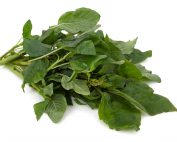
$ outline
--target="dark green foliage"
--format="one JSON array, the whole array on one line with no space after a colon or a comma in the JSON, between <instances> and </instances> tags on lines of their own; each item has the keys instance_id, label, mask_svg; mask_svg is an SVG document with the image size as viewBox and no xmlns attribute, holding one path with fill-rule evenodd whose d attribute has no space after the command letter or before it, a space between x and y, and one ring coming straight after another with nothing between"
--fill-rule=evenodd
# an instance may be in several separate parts
<instances>
[{"instance_id":1,"label":"dark green foliage","mask_svg":"<svg viewBox=\"0 0 177 142\"><path fill-rule=\"evenodd\" d=\"M24 79L22 87L27 83L32 87L43 97L43 101L35 104L34 110L38 121L45 112L54 123L60 122L67 108L67 105L73 105L76 103L82 105L87 105L93 109L98 109L99 117L102 120L112 129L119 130L125 130L129 129L138 130L141 123L141 112L151 115L155 115L165 112L177 111L174 105L166 98L160 95L155 94L152 88L147 85L147 82L151 81L156 82L161 82L160 77L154 74L139 63L152 56L152 51L143 52L134 48L138 38L126 42L113 40L106 35L101 30L97 30L100 26L97 24L101 16L95 11L87 8L80 8L75 11L71 11L67 12L60 17L58 21L58 25L52 26L48 29L43 31L41 35L31 35L32 25L31 21L29 20L24 24L23 31L23 41L15 46L0 58L0 65L7 65L12 71L16 71Z\"/></svg>"}]
</instances>

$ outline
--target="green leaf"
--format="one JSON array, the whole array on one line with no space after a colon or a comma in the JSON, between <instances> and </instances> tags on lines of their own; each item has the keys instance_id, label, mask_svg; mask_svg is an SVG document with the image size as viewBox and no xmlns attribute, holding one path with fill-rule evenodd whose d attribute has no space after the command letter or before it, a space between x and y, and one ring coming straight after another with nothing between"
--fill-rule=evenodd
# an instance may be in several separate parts
<instances>
[{"instance_id":1,"label":"green leaf","mask_svg":"<svg viewBox=\"0 0 177 142\"><path fill-rule=\"evenodd\" d=\"M59 122L62 118L66 110L67 106L67 104L66 99L64 95L60 93L61 94L54 94L48 104L46 108L46 112L51 120L55 123Z\"/></svg>"},{"instance_id":2,"label":"green leaf","mask_svg":"<svg viewBox=\"0 0 177 142\"><path fill-rule=\"evenodd\" d=\"M95 47L92 41L90 40L86 41L84 41L79 44L76 48L76 52L77 54L90 55L96 55L96 52Z\"/></svg>"},{"instance_id":3,"label":"green leaf","mask_svg":"<svg viewBox=\"0 0 177 142\"><path fill-rule=\"evenodd\" d=\"M26 83L36 83L40 81L44 78L47 73L47 70L49 66L49 64L48 60L44 59L42 60L38 60L33 62L28 66L25 68L22 74L23 74L25 84Z\"/></svg>"},{"instance_id":4,"label":"green leaf","mask_svg":"<svg viewBox=\"0 0 177 142\"><path fill-rule=\"evenodd\" d=\"M141 119L141 115L140 111L135 108L134 106L129 103L124 99L118 96L117 96L103 92L101 102L99 108L99 115L100 119L104 121L107 125L108 124L111 129L122 130L129 129L133 129L138 130L139 128L140 123Z\"/></svg>"},{"instance_id":5,"label":"green leaf","mask_svg":"<svg viewBox=\"0 0 177 142\"><path fill-rule=\"evenodd\" d=\"M112 41L116 47L120 49L123 55L124 54L129 54L133 52L135 45L137 41L137 37L136 39L127 41L128 42L120 41Z\"/></svg>"},{"instance_id":6,"label":"green leaf","mask_svg":"<svg viewBox=\"0 0 177 142\"><path fill-rule=\"evenodd\" d=\"M48 101L44 101L34 104L33 108L34 106L34 110L36 115L36 119L39 120L43 114L44 112L45 114L46 107L48 103Z\"/></svg>"},{"instance_id":7,"label":"green leaf","mask_svg":"<svg viewBox=\"0 0 177 142\"><path fill-rule=\"evenodd\" d=\"M85 80L73 79L75 80L69 81L70 79L71 78L65 75L62 77L61 83L62 87L67 90L69 90L73 89L76 93L84 95L89 95L90 93L89 89L87 85L87 81Z\"/></svg>"},{"instance_id":8,"label":"green leaf","mask_svg":"<svg viewBox=\"0 0 177 142\"><path fill-rule=\"evenodd\" d=\"M96 50L97 54L106 55L110 58L114 59L116 61L120 61L125 59L125 58L120 49L118 48L113 44L107 34L104 40L101 40L100 38L100 45L99 43L96 47Z\"/></svg>"},{"instance_id":9,"label":"green leaf","mask_svg":"<svg viewBox=\"0 0 177 142\"><path fill-rule=\"evenodd\" d=\"M23 48L26 53L31 57L38 57L46 54L50 52L51 52L51 46L46 44L44 44L37 40L34 40L30 39L32 40L26 39L24 39L23 44Z\"/></svg>"},{"instance_id":10,"label":"green leaf","mask_svg":"<svg viewBox=\"0 0 177 142\"><path fill-rule=\"evenodd\" d=\"M130 96L140 103L146 110L150 115L155 115L164 112L176 111L176 109L173 105L168 99L164 97L159 95L153 94L153 90L147 85L143 83L135 82L131 82L126 85L126 86L123 90L126 94Z\"/></svg>"},{"instance_id":11,"label":"green leaf","mask_svg":"<svg viewBox=\"0 0 177 142\"><path fill-rule=\"evenodd\" d=\"M70 33L74 33L83 32L88 30L92 28L96 25L100 18L100 16L96 11L86 8L78 8L80 9L76 9L76 11L71 11L67 12L60 17L58 21L59 27L64 30L68 31Z\"/></svg>"},{"instance_id":12,"label":"green leaf","mask_svg":"<svg viewBox=\"0 0 177 142\"><path fill-rule=\"evenodd\" d=\"M22 32L23 38L30 38L31 37L32 25L31 20L29 20L24 24L23 29L23 34Z\"/></svg>"},{"instance_id":13,"label":"green leaf","mask_svg":"<svg viewBox=\"0 0 177 142\"><path fill-rule=\"evenodd\" d=\"M134 49L134 50L131 54L127 55L126 56L127 59L130 60L131 60L131 62L136 64L141 62L147 59L147 58L152 56L152 51L151 50L143 52L137 49Z\"/></svg>"},{"instance_id":14,"label":"green leaf","mask_svg":"<svg viewBox=\"0 0 177 142\"><path fill-rule=\"evenodd\" d=\"M138 79L138 80L142 78L142 75L140 71L134 64L129 62L125 62L124 64L120 65L120 67L118 69L118 73L122 76L126 77L127 78L133 78Z\"/></svg>"},{"instance_id":15,"label":"green leaf","mask_svg":"<svg viewBox=\"0 0 177 142\"><path fill-rule=\"evenodd\" d=\"M154 74L152 74L152 72L148 70L143 66L138 64L138 65L135 66L140 70L140 71L142 75L145 79L147 79L151 81L154 81L160 83L161 81L160 77L158 75Z\"/></svg>"},{"instance_id":16,"label":"green leaf","mask_svg":"<svg viewBox=\"0 0 177 142\"><path fill-rule=\"evenodd\" d=\"M84 55L78 56L76 56L78 57L74 60L70 62L71 69L77 72L91 72L96 69L96 67L102 63L107 56L105 55L98 55L94 56L90 55Z\"/></svg>"},{"instance_id":17,"label":"green leaf","mask_svg":"<svg viewBox=\"0 0 177 142\"><path fill-rule=\"evenodd\" d=\"M53 95L53 83L50 84L41 89L40 93L46 96L46 95L51 96Z\"/></svg>"},{"instance_id":18,"label":"green leaf","mask_svg":"<svg viewBox=\"0 0 177 142\"><path fill-rule=\"evenodd\" d=\"M122 92L116 89L110 89L107 91L113 94L117 95L125 99L126 100L135 107L144 112L147 112L145 108L137 101L133 98L125 93Z\"/></svg>"}]
</instances>

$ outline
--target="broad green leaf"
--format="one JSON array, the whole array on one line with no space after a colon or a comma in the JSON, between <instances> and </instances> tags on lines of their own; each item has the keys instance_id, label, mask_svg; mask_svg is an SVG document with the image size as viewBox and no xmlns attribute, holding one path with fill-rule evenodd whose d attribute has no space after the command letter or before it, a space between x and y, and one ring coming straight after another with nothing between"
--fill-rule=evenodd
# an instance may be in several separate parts
<instances>
[{"instance_id":1,"label":"broad green leaf","mask_svg":"<svg viewBox=\"0 0 177 142\"><path fill-rule=\"evenodd\" d=\"M116 47L120 49L123 55L124 54L129 54L133 52L135 45L137 41L137 37L136 39L127 41L128 42L120 41L112 41Z\"/></svg>"},{"instance_id":2,"label":"broad green leaf","mask_svg":"<svg viewBox=\"0 0 177 142\"><path fill-rule=\"evenodd\" d=\"M73 89L76 93L84 95L89 95L90 93L89 89L87 85L87 81L85 80L73 79L75 80L69 81L70 79L71 78L65 75L62 77L61 83L62 87L67 90L69 90Z\"/></svg>"},{"instance_id":3,"label":"broad green leaf","mask_svg":"<svg viewBox=\"0 0 177 142\"><path fill-rule=\"evenodd\" d=\"M133 78L138 79L138 80L142 78L142 75L140 71L134 64L129 62L125 62L124 64L120 65L120 67L118 69L118 73L122 76L126 77L127 78Z\"/></svg>"},{"instance_id":4,"label":"broad green leaf","mask_svg":"<svg viewBox=\"0 0 177 142\"><path fill-rule=\"evenodd\" d=\"M41 89L40 93L44 95L52 96L53 94L53 83L50 84Z\"/></svg>"},{"instance_id":5,"label":"broad green leaf","mask_svg":"<svg viewBox=\"0 0 177 142\"><path fill-rule=\"evenodd\" d=\"M44 44L37 40L34 40L30 39L32 40L26 39L24 39L23 44L23 48L26 53L31 57L38 57L46 54L50 52L51 52L51 46L46 44Z\"/></svg>"},{"instance_id":6,"label":"broad green leaf","mask_svg":"<svg viewBox=\"0 0 177 142\"><path fill-rule=\"evenodd\" d=\"M143 66L139 64L135 66L140 70L140 71L142 75L145 79L147 79L151 81L154 81L160 83L161 81L160 77L158 75L154 74L152 74L152 72L148 70Z\"/></svg>"},{"instance_id":7,"label":"broad green leaf","mask_svg":"<svg viewBox=\"0 0 177 142\"><path fill-rule=\"evenodd\" d=\"M44 114L48 103L48 101L44 101L34 104L33 108L34 106L34 110L36 115L36 119L39 120L43 114L43 112Z\"/></svg>"},{"instance_id":8,"label":"broad green leaf","mask_svg":"<svg viewBox=\"0 0 177 142\"><path fill-rule=\"evenodd\" d=\"M90 55L96 55L96 52L95 47L92 41L90 40L86 41L84 41L79 44L76 48L76 52L77 54Z\"/></svg>"},{"instance_id":9,"label":"broad green leaf","mask_svg":"<svg viewBox=\"0 0 177 142\"><path fill-rule=\"evenodd\" d=\"M23 29L23 34L22 32L23 38L30 38L31 37L32 25L31 20L29 20L24 24Z\"/></svg>"},{"instance_id":10,"label":"broad green leaf","mask_svg":"<svg viewBox=\"0 0 177 142\"><path fill-rule=\"evenodd\" d=\"M88 30L96 25L100 18L100 16L96 11L86 8L78 8L80 9L76 9L76 11L71 11L67 12L60 17L58 21L59 27L64 30L68 31L70 33L74 33L83 32Z\"/></svg>"},{"instance_id":11,"label":"broad green leaf","mask_svg":"<svg viewBox=\"0 0 177 142\"><path fill-rule=\"evenodd\" d=\"M102 63L107 56L105 55L98 55L94 56L90 55L82 55L80 56L79 56L74 60L70 62L71 69L77 72L91 72L96 69L96 67Z\"/></svg>"},{"instance_id":12,"label":"broad green leaf","mask_svg":"<svg viewBox=\"0 0 177 142\"><path fill-rule=\"evenodd\" d=\"M141 62L147 59L147 58L152 56L152 51L151 50L143 52L137 49L134 49L132 53L127 55L126 56L127 59L130 60L131 60L131 62L136 64Z\"/></svg>"},{"instance_id":13,"label":"broad green leaf","mask_svg":"<svg viewBox=\"0 0 177 142\"><path fill-rule=\"evenodd\" d=\"M168 99L164 97L159 95L153 94L153 90L147 85L142 83L135 82L131 82L126 85L126 86L122 91L128 95L133 98L141 104L146 110L150 115L155 115L164 112L176 111L176 109Z\"/></svg>"},{"instance_id":14,"label":"broad green leaf","mask_svg":"<svg viewBox=\"0 0 177 142\"><path fill-rule=\"evenodd\" d=\"M111 129L122 130L129 129L133 129L138 130L139 128L140 123L141 119L141 115L140 111L135 108L134 106L127 102L124 98L111 94L105 93L105 91L102 95L101 104L100 102L99 111L99 115L100 119L104 121L107 125L108 124Z\"/></svg>"},{"instance_id":15,"label":"broad green leaf","mask_svg":"<svg viewBox=\"0 0 177 142\"><path fill-rule=\"evenodd\" d=\"M66 110L67 106L67 104L66 99L64 95L60 93L61 94L54 94L48 104L46 108L46 112L51 120L55 123L59 122L62 118Z\"/></svg>"},{"instance_id":16,"label":"broad green leaf","mask_svg":"<svg viewBox=\"0 0 177 142\"><path fill-rule=\"evenodd\" d=\"M122 92L116 89L110 89L107 91L113 94L117 95L125 99L126 100L135 107L144 112L147 112L145 108L137 101L133 98L125 93Z\"/></svg>"},{"instance_id":17,"label":"broad green leaf","mask_svg":"<svg viewBox=\"0 0 177 142\"><path fill-rule=\"evenodd\" d=\"M49 64L48 60L44 59L42 60L38 60L33 62L28 66L24 69L23 74L22 72L24 79L24 83L36 83L40 81L44 78L47 73L47 71Z\"/></svg>"}]
</instances>

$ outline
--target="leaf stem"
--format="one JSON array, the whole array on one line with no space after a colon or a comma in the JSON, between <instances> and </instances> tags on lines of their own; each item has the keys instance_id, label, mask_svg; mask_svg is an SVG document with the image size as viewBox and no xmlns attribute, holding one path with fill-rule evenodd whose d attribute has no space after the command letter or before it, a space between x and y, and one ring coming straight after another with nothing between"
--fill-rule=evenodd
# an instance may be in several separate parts
<instances>
[{"instance_id":1,"label":"leaf stem","mask_svg":"<svg viewBox=\"0 0 177 142\"><path fill-rule=\"evenodd\" d=\"M35 61L41 59L42 59L48 56L57 52L62 49L64 48L62 47L61 47L57 49L52 51L51 52L39 57L35 58L31 60L28 61L30 62Z\"/></svg>"},{"instance_id":2,"label":"leaf stem","mask_svg":"<svg viewBox=\"0 0 177 142\"><path fill-rule=\"evenodd\" d=\"M20 52L13 55L7 57L1 60L0 61L0 65L3 65L8 63L18 58L23 54L26 53L24 51L20 51Z\"/></svg>"},{"instance_id":3,"label":"leaf stem","mask_svg":"<svg viewBox=\"0 0 177 142\"><path fill-rule=\"evenodd\" d=\"M56 68L64 66L69 64L69 62L65 62L67 63L60 64L52 68L55 69L56 69Z\"/></svg>"},{"instance_id":4,"label":"leaf stem","mask_svg":"<svg viewBox=\"0 0 177 142\"><path fill-rule=\"evenodd\" d=\"M74 53L70 52L68 53L64 56L62 56L64 57L60 59L53 63L48 69L48 71L54 68L55 68L55 66L59 63L63 61L69 57Z\"/></svg>"},{"instance_id":5,"label":"leaf stem","mask_svg":"<svg viewBox=\"0 0 177 142\"><path fill-rule=\"evenodd\" d=\"M21 43L18 44L18 43L15 45L9 50L0 57L0 59L2 59L8 54L16 48L22 46L23 45L22 41Z\"/></svg>"}]
</instances>

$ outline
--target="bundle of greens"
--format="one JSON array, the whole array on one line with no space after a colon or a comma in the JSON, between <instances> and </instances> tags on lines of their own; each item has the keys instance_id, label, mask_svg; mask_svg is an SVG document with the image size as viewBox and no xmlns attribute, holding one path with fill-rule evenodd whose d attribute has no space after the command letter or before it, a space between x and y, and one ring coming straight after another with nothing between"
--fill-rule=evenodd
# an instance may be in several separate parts
<instances>
[{"instance_id":1,"label":"bundle of greens","mask_svg":"<svg viewBox=\"0 0 177 142\"><path fill-rule=\"evenodd\" d=\"M112 40L108 35L104 35L102 31L97 29L101 26L97 24L101 16L96 11L86 8L80 8L76 10L67 12L60 17L57 25L52 26L48 29L43 31L41 35L31 35L32 25L30 19L25 23L23 29L23 41L19 42L0 58L0 65L5 65L12 71L23 78L22 88L24 89L25 85L28 84L32 87L43 97L44 100L34 105L34 110L38 121L45 112L54 123L59 122L63 116L66 110L68 105L73 105L73 101L81 105L87 105L94 109L98 109L99 118L109 125L110 129L121 130L130 129L139 130L142 112L151 115L155 115L164 112L176 111L176 109L168 99L160 95L155 94L152 88L147 85L147 82L151 81L156 82L161 82L161 79L143 66L140 63L152 55L151 51L142 52L134 47L138 38L125 42Z\"/></svg>"}]
</instances>

